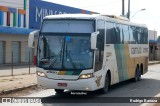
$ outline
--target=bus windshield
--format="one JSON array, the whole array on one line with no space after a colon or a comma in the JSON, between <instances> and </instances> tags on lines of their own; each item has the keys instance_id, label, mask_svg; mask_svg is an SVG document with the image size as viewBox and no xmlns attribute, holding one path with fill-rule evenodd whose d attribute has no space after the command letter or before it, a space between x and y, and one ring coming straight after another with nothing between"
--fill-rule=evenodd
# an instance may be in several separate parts
<instances>
[{"instance_id":1,"label":"bus windshield","mask_svg":"<svg viewBox=\"0 0 160 106\"><path fill-rule=\"evenodd\" d=\"M38 66L45 69L70 70L78 69L80 70L87 69L91 69L93 65L93 52L91 49L90 44L90 40L91 34L57 34L54 33L50 34L41 34L39 38L38 57Z\"/></svg>"}]
</instances>

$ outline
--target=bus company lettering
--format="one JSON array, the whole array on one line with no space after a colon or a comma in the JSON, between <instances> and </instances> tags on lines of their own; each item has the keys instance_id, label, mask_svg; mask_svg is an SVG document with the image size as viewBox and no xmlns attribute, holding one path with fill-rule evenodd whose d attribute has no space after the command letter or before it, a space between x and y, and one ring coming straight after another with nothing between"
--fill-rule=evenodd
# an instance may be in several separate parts
<instances>
[{"instance_id":1,"label":"bus company lettering","mask_svg":"<svg viewBox=\"0 0 160 106\"><path fill-rule=\"evenodd\" d=\"M149 52L149 48L143 48L143 53L148 53Z\"/></svg>"},{"instance_id":2,"label":"bus company lettering","mask_svg":"<svg viewBox=\"0 0 160 106\"><path fill-rule=\"evenodd\" d=\"M142 52L142 48L140 47L134 47L132 48L131 49L131 54L141 54Z\"/></svg>"},{"instance_id":3,"label":"bus company lettering","mask_svg":"<svg viewBox=\"0 0 160 106\"><path fill-rule=\"evenodd\" d=\"M148 53L148 48L135 47L134 47L132 48L131 49L131 54L135 54Z\"/></svg>"}]
</instances>

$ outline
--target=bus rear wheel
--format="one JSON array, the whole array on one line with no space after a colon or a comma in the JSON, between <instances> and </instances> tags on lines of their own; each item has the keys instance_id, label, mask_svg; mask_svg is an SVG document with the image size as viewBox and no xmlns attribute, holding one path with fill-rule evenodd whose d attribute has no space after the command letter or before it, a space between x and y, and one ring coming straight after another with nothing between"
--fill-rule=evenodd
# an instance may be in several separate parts
<instances>
[{"instance_id":1,"label":"bus rear wheel","mask_svg":"<svg viewBox=\"0 0 160 106\"><path fill-rule=\"evenodd\" d=\"M55 91L57 94L61 94L65 91L60 89L59 89L55 89Z\"/></svg>"},{"instance_id":2,"label":"bus rear wheel","mask_svg":"<svg viewBox=\"0 0 160 106\"><path fill-rule=\"evenodd\" d=\"M135 82L140 81L141 77L141 71L139 67L136 68L135 76L134 80Z\"/></svg>"}]
</instances>

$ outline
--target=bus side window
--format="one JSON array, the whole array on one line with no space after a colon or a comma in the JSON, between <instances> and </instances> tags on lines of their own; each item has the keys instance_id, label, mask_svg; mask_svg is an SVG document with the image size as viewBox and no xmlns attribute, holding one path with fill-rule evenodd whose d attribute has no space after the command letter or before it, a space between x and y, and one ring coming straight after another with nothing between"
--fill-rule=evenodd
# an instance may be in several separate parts
<instances>
[{"instance_id":1,"label":"bus side window","mask_svg":"<svg viewBox=\"0 0 160 106\"><path fill-rule=\"evenodd\" d=\"M120 40L120 44L124 44L124 36L122 26L120 23L118 26L120 33L119 32Z\"/></svg>"},{"instance_id":2,"label":"bus side window","mask_svg":"<svg viewBox=\"0 0 160 106\"><path fill-rule=\"evenodd\" d=\"M141 44L141 30L138 26L137 30L138 34L138 44Z\"/></svg>"},{"instance_id":3,"label":"bus side window","mask_svg":"<svg viewBox=\"0 0 160 106\"><path fill-rule=\"evenodd\" d=\"M106 22L106 44L111 44L112 42L112 32L111 27L112 29L111 24L110 22Z\"/></svg>"},{"instance_id":4,"label":"bus side window","mask_svg":"<svg viewBox=\"0 0 160 106\"><path fill-rule=\"evenodd\" d=\"M133 30L131 26L129 26L129 31L130 37L129 41L130 39L130 44L135 44L135 40L133 34Z\"/></svg>"},{"instance_id":5,"label":"bus side window","mask_svg":"<svg viewBox=\"0 0 160 106\"><path fill-rule=\"evenodd\" d=\"M97 25L97 30L100 32L98 36L97 37L97 49L95 53L95 71L101 70L103 62L104 49L104 45L105 33L105 21L103 20L98 20Z\"/></svg>"},{"instance_id":6,"label":"bus side window","mask_svg":"<svg viewBox=\"0 0 160 106\"><path fill-rule=\"evenodd\" d=\"M146 27L144 30L144 34L145 44L149 43L148 42L148 31Z\"/></svg>"},{"instance_id":7,"label":"bus side window","mask_svg":"<svg viewBox=\"0 0 160 106\"><path fill-rule=\"evenodd\" d=\"M140 37L140 44L144 44L144 39L143 28L140 28L139 32L140 34L139 33Z\"/></svg>"},{"instance_id":8,"label":"bus side window","mask_svg":"<svg viewBox=\"0 0 160 106\"><path fill-rule=\"evenodd\" d=\"M121 44L121 40L120 31L121 31L120 26L119 24L116 24L116 38L117 40L116 44Z\"/></svg>"},{"instance_id":9,"label":"bus side window","mask_svg":"<svg viewBox=\"0 0 160 106\"><path fill-rule=\"evenodd\" d=\"M120 44L121 42L121 31L122 33L121 29L120 24L118 24L110 22L106 22L106 44Z\"/></svg>"},{"instance_id":10,"label":"bus side window","mask_svg":"<svg viewBox=\"0 0 160 106\"><path fill-rule=\"evenodd\" d=\"M148 43L148 39L147 41L148 37L147 36L149 35L145 32L147 32L146 28L141 28L141 32L140 41L141 44L147 44Z\"/></svg>"},{"instance_id":11,"label":"bus side window","mask_svg":"<svg viewBox=\"0 0 160 106\"><path fill-rule=\"evenodd\" d=\"M128 32L129 28L128 25L122 25L123 34L124 38L124 44L128 44L129 42L129 37L130 39L129 34L129 30Z\"/></svg>"},{"instance_id":12,"label":"bus side window","mask_svg":"<svg viewBox=\"0 0 160 106\"><path fill-rule=\"evenodd\" d=\"M132 26L131 27L131 28L133 32L133 38L135 42L135 44L138 44L138 33L136 27Z\"/></svg>"}]
</instances>

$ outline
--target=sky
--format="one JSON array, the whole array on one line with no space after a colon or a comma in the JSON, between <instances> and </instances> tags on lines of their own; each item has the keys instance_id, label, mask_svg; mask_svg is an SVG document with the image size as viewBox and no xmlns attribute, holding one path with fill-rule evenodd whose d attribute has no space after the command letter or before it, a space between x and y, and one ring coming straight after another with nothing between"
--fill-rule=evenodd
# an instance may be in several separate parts
<instances>
[{"instance_id":1,"label":"sky","mask_svg":"<svg viewBox=\"0 0 160 106\"><path fill-rule=\"evenodd\" d=\"M160 34L160 0L130 0L131 6L130 4L131 18L133 15L133 19L132 17L131 20L133 22L144 24L146 24L149 30L156 30L158 33L158 37ZM118 16L122 14L122 0L44 0L42 1L47 1L60 4L69 6L83 9L100 13L101 14L118 15ZM128 0L125 0L125 15L128 11ZM144 11L140 11L141 9L145 9Z\"/></svg>"}]
</instances>

